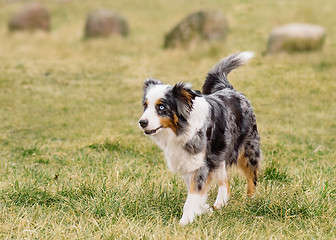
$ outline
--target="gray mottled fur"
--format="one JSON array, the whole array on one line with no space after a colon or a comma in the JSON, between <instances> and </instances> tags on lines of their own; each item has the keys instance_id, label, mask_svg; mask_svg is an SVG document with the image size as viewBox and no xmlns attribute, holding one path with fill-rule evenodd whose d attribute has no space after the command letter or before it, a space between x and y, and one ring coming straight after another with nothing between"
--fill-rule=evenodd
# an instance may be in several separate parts
<instances>
[{"instance_id":1,"label":"gray mottled fur","mask_svg":"<svg viewBox=\"0 0 336 240\"><path fill-rule=\"evenodd\" d=\"M207 144L206 131L205 126L197 132L193 137L192 139L188 141L185 145L185 149L189 152L193 154L197 154L203 150L204 150Z\"/></svg>"},{"instance_id":2,"label":"gray mottled fur","mask_svg":"<svg viewBox=\"0 0 336 240\"><path fill-rule=\"evenodd\" d=\"M227 79L227 75L234 69L246 63L247 60L254 55L248 52L235 54L223 59L214 67L209 72L203 87L203 96L211 107L209 121L204 126L184 147L191 153L198 153L204 149L204 143L206 140L206 162L204 169L200 169L197 174L197 186L200 187L206 182L207 175L213 170L218 168L223 161L227 167L237 163L239 152L243 151L248 161L248 166L256 173L259 166L259 162L261 157L260 144L260 138L257 129L256 120L251 103L242 93L236 91ZM255 185L257 178L255 174Z\"/></svg>"},{"instance_id":3,"label":"gray mottled fur","mask_svg":"<svg viewBox=\"0 0 336 240\"><path fill-rule=\"evenodd\" d=\"M206 184L210 170L208 166L206 165L198 169L196 174L195 175L195 181L197 185L196 186L197 189L196 190L200 191L202 190L204 185Z\"/></svg>"}]
</instances>

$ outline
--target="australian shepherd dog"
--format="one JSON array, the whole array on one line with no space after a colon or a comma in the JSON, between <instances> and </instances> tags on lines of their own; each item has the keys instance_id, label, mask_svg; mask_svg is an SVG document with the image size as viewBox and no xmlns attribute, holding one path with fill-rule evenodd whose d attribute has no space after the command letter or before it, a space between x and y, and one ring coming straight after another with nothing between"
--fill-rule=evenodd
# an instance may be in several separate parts
<instances>
[{"instance_id":1,"label":"australian shepherd dog","mask_svg":"<svg viewBox=\"0 0 336 240\"><path fill-rule=\"evenodd\" d=\"M213 210L207 203L207 194L211 181L215 180L218 185L218 194L213 207L219 209L227 203L230 195L230 188L227 170L235 164L244 174L247 180L247 195L252 196L255 192L257 181L257 176L261 158L260 141L254 112L250 102L242 93L236 91L226 78L230 71L244 64L253 56L253 52L241 52L222 59L207 74L202 91L193 90L189 84L179 83L173 86L164 84L160 81L155 79L147 79L144 83L143 107L144 111L139 121L140 126L146 135L150 136L164 152L167 165L172 172L176 172L182 175L187 187L188 195L183 208L183 214L179 224L184 225L193 222L194 217Z\"/></svg>"}]
</instances>

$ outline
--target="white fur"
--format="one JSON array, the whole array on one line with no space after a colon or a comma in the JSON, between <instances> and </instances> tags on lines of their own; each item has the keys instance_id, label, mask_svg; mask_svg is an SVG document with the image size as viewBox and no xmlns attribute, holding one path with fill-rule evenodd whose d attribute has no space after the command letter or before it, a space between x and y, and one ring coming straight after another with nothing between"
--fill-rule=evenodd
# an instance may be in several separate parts
<instances>
[{"instance_id":1,"label":"white fur","mask_svg":"<svg viewBox=\"0 0 336 240\"><path fill-rule=\"evenodd\" d=\"M237 55L237 58L239 58L242 64L246 64L247 63L249 59L253 58L255 56L254 52L248 51L244 51L246 52L242 52Z\"/></svg>"},{"instance_id":2,"label":"white fur","mask_svg":"<svg viewBox=\"0 0 336 240\"><path fill-rule=\"evenodd\" d=\"M220 209L221 208L226 204L229 199L228 190L226 186L224 185L218 187L218 192L216 200L214 204L214 206L216 209Z\"/></svg>"},{"instance_id":3,"label":"white fur","mask_svg":"<svg viewBox=\"0 0 336 240\"><path fill-rule=\"evenodd\" d=\"M229 199L229 195L228 190L226 184L225 186L225 181L228 181L228 176L225 164L223 162L218 169L216 171L217 177L217 181L221 181L224 184L218 187L218 192L216 200L214 204L214 206L216 209L220 209L221 208L226 204Z\"/></svg>"},{"instance_id":4,"label":"white fur","mask_svg":"<svg viewBox=\"0 0 336 240\"><path fill-rule=\"evenodd\" d=\"M155 135L151 136L157 144L164 152L167 165L169 169L173 172L177 172L183 174L189 173L199 168L204 165L205 152L204 151L197 154L191 154L187 151L184 148L185 143L184 139L177 138L175 133L169 128L168 129L164 129Z\"/></svg>"},{"instance_id":5,"label":"white fur","mask_svg":"<svg viewBox=\"0 0 336 240\"><path fill-rule=\"evenodd\" d=\"M178 137L186 142L190 140L196 133L196 132L202 128L204 124L208 119L209 113L209 109L210 107L208 102L202 97L196 97L193 101L193 108L188 119L189 126L186 132L180 136Z\"/></svg>"},{"instance_id":6,"label":"white fur","mask_svg":"<svg viewBox=\"0 0 336 240\"><path fill-rule=\"evenodd\" d=\"M209 211L211 211L211 209L207 203L206 205L207 196L205 193L204 195L198 194L193 194L189 193L183 209L183 213L182 217L180 221L180 224L184 226L185 225L189 223L194 222L193 221L195 217L203 214Z\"/></svg>"}]
</instances>

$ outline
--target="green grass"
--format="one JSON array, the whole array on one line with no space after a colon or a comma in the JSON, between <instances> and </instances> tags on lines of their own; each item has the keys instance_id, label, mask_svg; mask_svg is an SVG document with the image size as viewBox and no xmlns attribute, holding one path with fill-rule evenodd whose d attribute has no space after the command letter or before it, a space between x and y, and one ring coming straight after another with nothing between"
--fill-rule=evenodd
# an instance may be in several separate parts
<instances>
[{"instance_id":1,"label":"green grass","mask_svg":"<svg viewBox=\"0 0 336 240\"><path fill-rule=\"evenodd\" d=\"M4 1L0 2L0 239L247 239L336 239L336 149L336 80L336 38L334 9L336 4L333 0L317 1L291 0L277 1L214 1L145 1L141 0L131 1L44 1L52 13L52 29L50 33L8 33L6 25L9 17L22 7L23 1ZM222 57L241 50L253 50L257 55L249 64L230 74L230 80L235 87L246 94L254 106L261 136L264 159L256 196L251 199L246 198L244 179L234 172L231 178L232 197L228 206L209 215L203 215L193 223L183 228L178 225L186 195L184 184L180 176L173 174L166 168L162 152L147 138L143 135L137 125L141 112L142 83L148 77L154 77L171 84L181 81L191 82L196 90L201 88L206 72ZM230 31L224 42L205 43L185 49L163 50L163 36L187 14L200 9L218 9L227 14ZM323 25L327 31L325 46L321 52L292 54L264 55L268 34L272 28L290 22L305 22ZM126 38L116 37L86 41L82 39L86 13L102 6L121 13L129 20L131 34ZM209 194L209 202L213 203L217 194L214 187Z\"/></svg>"}]
</instances>

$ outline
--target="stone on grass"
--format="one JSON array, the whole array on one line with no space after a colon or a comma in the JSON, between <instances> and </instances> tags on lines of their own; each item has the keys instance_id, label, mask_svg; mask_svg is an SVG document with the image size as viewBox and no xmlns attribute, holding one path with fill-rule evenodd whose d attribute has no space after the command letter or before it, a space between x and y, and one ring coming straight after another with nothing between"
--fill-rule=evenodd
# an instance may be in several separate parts
<instances>
[{"instance_id":1,"label":"stone on grass","mask_svg":"<svg viewBox=\"0 0 336 240\"><path fill-rule=\"evenodd\" d=\"M89 13L86 20L85 31L85 38L102 37L108 37L115 34L117 35L126 36L129 31L128 23L124 17L118 14L105 9L96 10Z\"/></svg>"},{"instance_id":2,"label":"stone on grass","mask_svg":"<svg viewBox=\"0 0 336 240\"><path fill-rule=\"evenodd\" d=\"M267 49L268 53L285 52L289 52L312 51L321 50L325 41L326 33L325 29L323 27L316 25L301 23L294 23L282 26L273 29L269 36Z\"/></svg>"},{"instance_id":3,"label":"stone on grass","mask_svg":"<svg viewBox=\"0 0 336 240\"><path fill-rule=\"evenodd\" d=\"M26 5L22 10L13 15L9 22L8 26L10 31L23 30L34 30L38 29L48 31L50 30L50 14L49 12L42 4L38 3L33 3Z\"/></svg>"},{"instance_id":4,"label":"stone on grass","mask_svg":"<svg viewBox=\"0 0 336 240\"><path fill-rule=\"evenodd\" d=\"M174 27L165 37L164 44L164 48L174 48L180 46L187 46L193 43L202 41L206 41L221 40L225 38L228 30L227 20L223 13L218 11L199 11L201 12L196 12L188 16Z\"/></svg>"}]
</instances>

